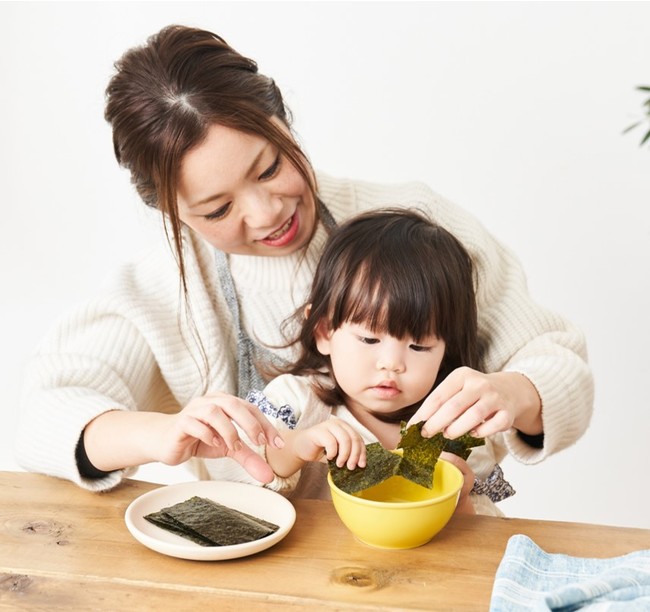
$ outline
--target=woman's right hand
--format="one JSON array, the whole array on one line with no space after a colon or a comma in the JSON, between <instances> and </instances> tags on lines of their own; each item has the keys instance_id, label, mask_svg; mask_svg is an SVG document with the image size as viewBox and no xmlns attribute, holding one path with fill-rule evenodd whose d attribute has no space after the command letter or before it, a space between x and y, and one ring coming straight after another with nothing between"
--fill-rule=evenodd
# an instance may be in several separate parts
<instances>
[{"instance_id":1,"label":"woman's right hand","mask_svg":"<svg viewBox=\"0 0 650 612\"><path fill-rule=\"evenodd\" d=\"M137 466L156 461L171 465L179 465L192 457L211 458L230 457L242 465L253 478L264 483L272 482L274 476L273 471L263 458L241 440L236 425L244 432L253 443L279 449L285 445L277 430L256 406L246 401L224 393L211 393L192 400L177 414L118 410L111 410L96 417L84 429L84 446L89 460L98 470L111 471Z\"/></svg>"},{"instance_id":2,"label":"woman's right hand","mask_svg":"<svg viewBox=\"0 0 650 612\"><path fill-rule=\"evenodd\" d=\"M273 478L273 472L266 462L241 439L237 428L236 423L254 444L271 446L277 448L282 448L284 443L278 432L255 405L245 400L222 393L212 393L192 399L179 413L170 416L160 433L160 455L158 460L169 465L178 465L193 457L212 458L231 457L243 466L253 477L262 482L270 482Z\"/></svg>"}]
</instances>

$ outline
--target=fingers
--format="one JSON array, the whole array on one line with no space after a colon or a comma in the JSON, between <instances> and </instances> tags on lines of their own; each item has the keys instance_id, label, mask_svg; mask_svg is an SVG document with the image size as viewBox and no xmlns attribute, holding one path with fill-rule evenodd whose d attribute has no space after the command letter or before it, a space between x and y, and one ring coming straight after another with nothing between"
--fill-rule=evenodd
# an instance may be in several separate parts
<instances>
[{"instance_id":1,"label":"fingers","mask_svg":"<svg viewBox=\"0 0 650 612\"><path fill-rule=\"evenodd\" d=\"M190 415L213 429L216 434L223 439L224 443L230 451L238 451L243 443L240 439L239 433L235 424L242 429L253 445L268 445L282 449L284 442L277 430L253 404L235 397L223 394L211 394L193 400L185 409Z\"/></svg>"},{"instance_id":2,"label":"fingers","mask_svg":"<svg viewBox=\"0 0 650 612\"><path fill-rule=\"evenodd\" d=\"M425 420L422 430L422 435L429 438L436 433L442 431L460 415L470 399L465 388L466 374L464 370L468 368L460 368L455 370L444 380L438 386L425 400L408 422L408 426Z\"/></svg>"},{"instance_id":3,"label":"fingers","mask_svg":"<svg viewBox=\"0 0 650 612\"><path fill-rule=\"evenodd\" d=\"M228 450L228 447L225 441L221 436L216 434L214 429L201 421L188 415L181 415L180 427L184 435L199 440L208 447L215 447L215 456L225 456Z\"/></svg>"},{"instance_id":4,"label":"fingers","mask_svg":"<svg viewBox=\"0 0 650 612\"><path fill-rule=\"evenodd\" d=\"M469 432L478 437L484 437L511 428L513 421L513 416L506 407L507 403L489 376L471 369L463 367L455 370L434 390L410 420L408 425L425 420L422 430L422 436L429 437L440 431L448 438L452 439Z\"/></svg>"},{"instance_id":5,"label":"fingers","mask_svg":"<svg viewBox=\"0 0 650 612\"><path fill-rule=\"evenodd\" d=\"M240 443L238 450L228 452L228 456L235 460L254 478L260 482L267 483L271 482L274 478L274 473L270 466L263 460L261 456L256 453L243 443Z\"/></svg>"},{"instance_id":6,"label":"fingers","mask_svg":"<svg viewBox=\"0 0 650 612\"><path fill-rule=\"evenodd\" d=\"M366 448L363 439L346 423L337 419L328 419L328 420L304 431L304 435L309 441L309 445L314 449L313 451L305 450L303 458L307 460L312 460L322 452L328 460L335 460L337 466L352 469L366 466Z\"/></svg>"}]
</instances>

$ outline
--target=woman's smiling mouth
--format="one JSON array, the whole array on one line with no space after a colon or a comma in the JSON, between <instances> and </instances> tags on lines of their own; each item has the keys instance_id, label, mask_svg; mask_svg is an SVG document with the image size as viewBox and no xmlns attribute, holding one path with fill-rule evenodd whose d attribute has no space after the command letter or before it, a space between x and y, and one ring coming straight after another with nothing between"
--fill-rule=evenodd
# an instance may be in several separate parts
<instances>
[{"instance_id":1,"label":"woman's smiling mouth","mask_svg":"<svg viewBox=\"0 0 650 612\"><path fill-rule=\"evenodd\" d=\"M296 236L299 228L298 217L297 213L294 213L281 227L263 239L259 240L259 242L268 246L277 247L287 246Z\"/></svg>"}]
</instances>

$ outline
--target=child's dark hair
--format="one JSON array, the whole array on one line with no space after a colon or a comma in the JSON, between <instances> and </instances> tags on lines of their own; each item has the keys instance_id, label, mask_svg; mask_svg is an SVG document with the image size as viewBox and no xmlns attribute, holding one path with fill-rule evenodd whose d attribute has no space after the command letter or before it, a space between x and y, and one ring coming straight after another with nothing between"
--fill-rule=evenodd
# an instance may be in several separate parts
<instances>
[{"instance_id":1,"label":"child's dark hair","mask_svg":"<svg viewBox=\"0 0 650 612\"><path fill-rule=\"evenodd\" d=\"M477 336L477 319L472 260L462 244L450 233L413 209L389 208L360 214L337 228L327 242L316 270L308 302L308 314L296 313L304 317L299 335L292 344L298 344L300 351L298 359L284 371L298 375L316 374L330 367L330 358L319 353L316 346L316 326L324 320L329 330L334 331L346 322L363 324L375 332L386 333L398 338L411 337L416 342L434 334L446 341L445 353L434 387L457 367L466 366L478 369L480 360ZM327 405L345 404L345 395L334 380L334 387L315 389L319 396ZM409 417L418 407L412 406L389 419L393 421Z\"/></svg>"}]
</instances>

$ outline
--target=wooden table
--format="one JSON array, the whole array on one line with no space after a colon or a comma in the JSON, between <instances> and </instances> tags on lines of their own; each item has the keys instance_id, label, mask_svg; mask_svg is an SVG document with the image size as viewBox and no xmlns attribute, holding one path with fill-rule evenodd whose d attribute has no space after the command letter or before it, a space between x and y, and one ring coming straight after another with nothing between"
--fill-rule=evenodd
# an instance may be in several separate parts
<instances>
[{"instance_id":1,"label":"wooden table","mask_svg":"<svg viewBox=\"0 0 650 612\"><path fill-rule=\"evenodd\" d=\"M583 556L614 556L650 547L650 530L531 520L457 516L427 545L407 551L379 551L357 541L340 522L330 502L296 499L297 522L289 535L276 546L247 558L215 562L188 561L158 554L139 544L129 533L122 518L130 501L159 485L130 480L108 493L90 493L66 481L29 473L0 472L0 609L25 610L194 610L291 610L312 608L368 610L376 609L477 610L488 610L494 575L510 535L525 533L547 551Z\"/></svg>"}]
</instances>

